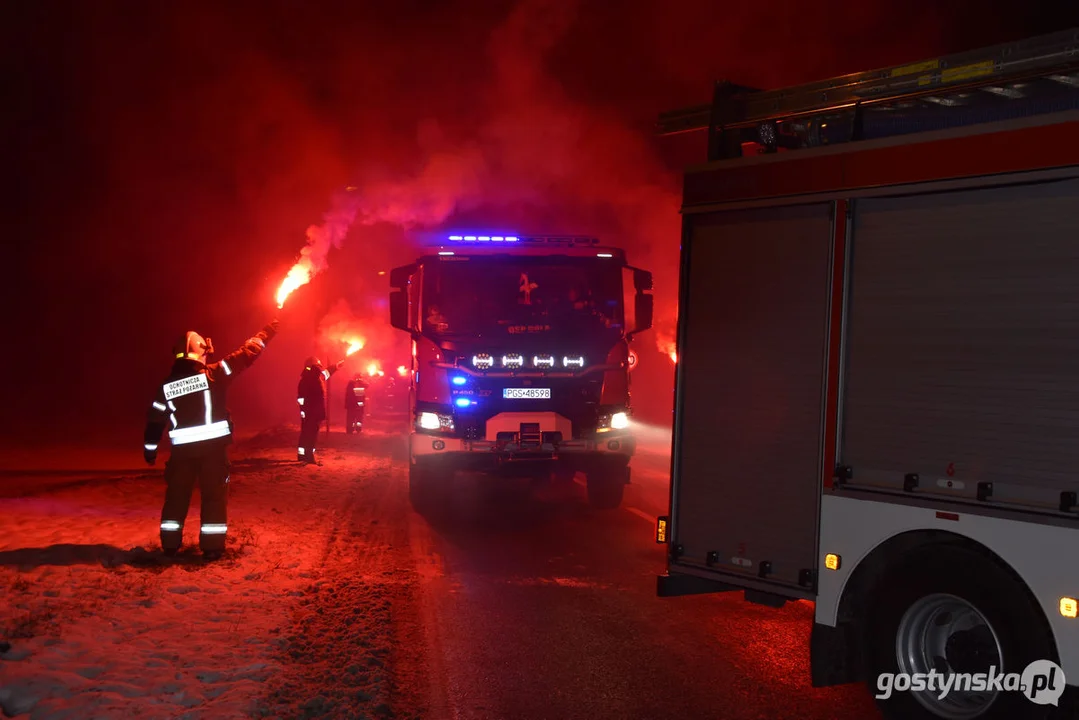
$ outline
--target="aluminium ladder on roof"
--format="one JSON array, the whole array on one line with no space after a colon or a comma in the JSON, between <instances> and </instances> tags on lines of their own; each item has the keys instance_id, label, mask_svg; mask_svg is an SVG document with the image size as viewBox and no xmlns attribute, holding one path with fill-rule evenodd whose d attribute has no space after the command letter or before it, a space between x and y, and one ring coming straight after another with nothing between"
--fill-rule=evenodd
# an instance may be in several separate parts
<instances>
[{"instance_id":1,"label":"aluminium ladder on roof","mask_svg":"<svg viewBox=\"0 0 1079 720\"><path fill-rule=\"evenodd\" d=\"M1023 97L1031 94L1001 86L1023 87L1022 82L1041 78L1070 92L1066 101L1043 91L1036 92L1042 109L1028 109L1024 114L1072 107L1073 98L1079 96L1079 27L982 49L775 90L762 91L721 82L716 85L712 104L661 114L656 131L663 136L708 128L710 160L739 156L740 142L762 131L766 146L770 138L774 145L776 124L801 121L800 129L805 129L813 117L846 112L853 118L848 138L834 138L832 142L863 138L861 121L867 110L895 109L901 103L937 104L937 112L959 113L955 106L969 105L965 91L996 95L997 100ZM985 121L995 110L979 107L979 121ZM912 130L878 130L879 134L896 134ZM895 113L888 120L894 125Z\"/></svg>"}]
</instances>

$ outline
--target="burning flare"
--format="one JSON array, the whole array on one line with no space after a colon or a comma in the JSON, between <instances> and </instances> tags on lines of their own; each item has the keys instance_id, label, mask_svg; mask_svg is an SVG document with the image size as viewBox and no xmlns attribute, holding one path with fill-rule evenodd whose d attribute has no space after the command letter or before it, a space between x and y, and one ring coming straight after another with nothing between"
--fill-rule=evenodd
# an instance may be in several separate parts
<instances>
[{"instance_id":1,"label":"burning flare","mask_svg":"<svg viewBox=\"0 0 1079 720\"><path fill-rule=\"evenodd\" d=\"M407 367L402 365L403 366L398 366L397 371L400 376L403 377L407 376L408 372L408 368Z\"/></svg>"},{"instance_id":2,"label":"burning flare","mask_svg":"<svg viewBox=\"0 0 1079 720\"><path fill-rule=\"evenodd\" d=\"M283 308L284 302L291 293L298 288L310 282L312 274L312 270L309 258L304 255L290 270L277 291L276 298L278 309Z\"/></svg>"},{"instance_id":3,"label":"burning flare","mask_svg":"<svg viewBox=\"0 0 1079 720\"><path fill-rule=\"evenodd\" d=\"M282 308L287 297L296 289L310 282L313 277L326 269L328 255L331 249L340 247L359 210L359 200L353 193L357 188L349 186L344 193L339 193L335 196L331 209L324 214L322 225L313 225L308 228L306 234L307 244L301 249L299 258L290 270L278 290L276 297L278 308Z\"/></svg>"},{"instance_id":4,"label":"burning flare","mask_svg":"<svg viewBox=\"0 0 1079 720\"><path fill-rule=\"evenodd\" d=\"M364 347L364 341L361 339L350 339L343 341L349 344L349 346L346 351L346 357L353 355Z\"/></svg>"},{"instance_id":5,"label":"burning flare","mask_svg":"<svg viewBox=\"0 0 1079 720\"><path fill-rule=\"evenodd\" d=\"M662 353L668 356L673 364L677 364L677 345L672 332L657 329L656 338L657 349Z\"/></svg>"},{"instance_id":6,"label":"burning flare","mask_svg":"<svg viewBox=\"0 0 1079 720\"><path fill-rule=\"evenodd\" d=\"M375 376L380 374L380 370L377 362L370 362L367 367L367 374L371 376Z\"/></svg>"}]
</instances>

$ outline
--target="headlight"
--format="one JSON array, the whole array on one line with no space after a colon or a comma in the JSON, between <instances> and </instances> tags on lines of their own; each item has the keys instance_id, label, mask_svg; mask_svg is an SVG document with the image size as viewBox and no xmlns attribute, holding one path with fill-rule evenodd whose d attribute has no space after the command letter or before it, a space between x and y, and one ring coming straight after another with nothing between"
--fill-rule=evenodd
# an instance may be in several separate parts
<instances>
[{"instance_id":1,"label":"headlight","mask_svg":"<svg viewBox=\"0 0 1079 720\"><path fill-rule=\"evenodd\" d=\"M596 432L601 433L609 432L612 430L621 430L626 429L630 426L629 413L625 411L617 411L612 413L604 413L599 416L597 425Z\"/></svg>"},{"instance_id":2,"label":"headlight","mask_svg":"<svg viewBox=\"0 0 1079 720\"><path fill-rule=\"evenodd\" d=\"M573 367L584 368L584 358L581 356L563 356L563 367Z\"/></svg>"},{"instance_id":3,"label":"headlight","mask_svg":"<svg viewBox=\"0 0 1079 720\"><path fill-rule=\"evenodd\" d=\"M503 355L501 359L503 367L512 368L519 368L523 367L524 359L522 355L518 354L511 354L507 355Z\"/></svg>"},{"instance_id":4,"label":"headlight","mask_svg":"<svg viewBox=\"0 0 1079 720\"><path fill-rule=\"evenodd\" d=\"M482 353L477 355L473 356L472 361L474 367L481 370L490 369L493 365L493 358L488 354Z\"/></svg>"},{"instance_id":5,"label":"headlight","mask_svg":"<svg viewBox=\"0 0 1079 720\"><path fill-rule=\"evenodd\" d=\"M452 432L454 429L454 423L452 415L425 411L419 413L416 423L421 430L435 431L439 430Z\"/></svg>"}]
</instances>

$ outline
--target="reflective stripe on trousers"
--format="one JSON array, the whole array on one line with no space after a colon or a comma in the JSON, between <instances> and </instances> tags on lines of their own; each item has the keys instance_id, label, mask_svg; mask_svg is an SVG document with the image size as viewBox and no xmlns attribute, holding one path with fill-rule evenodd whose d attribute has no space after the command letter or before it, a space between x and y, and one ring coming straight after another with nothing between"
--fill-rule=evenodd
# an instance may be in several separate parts
<instances>
[{"instance_id":1,"label":"reflective stripe on trousers","mask_svg":"<svg viewBox=\"0 0 1079 720\"><path fill-rule=\"evenodd\" d=\"M160 525L160 540L163 549L170 550L176 550L180 548L182 544L183 524L180 522L172 520L163 520Z\"/></svg>"},{"instance_id":2,"label":"reflective stripe on trousers","mask_svg":"<svg viewBox=\"0 0 1079 720\"><path fill-rule=\"evenodd\" d=\"M165 471L166 489L165 500L161 515L161 530L162 546L166 548L180 548L182 533L180 529L187 515L193 490L198 485L200 492L201 506L199 510L200 531L199 544L203 551L224 551L227 526L227 492L229 476L229 465L226 445L219 443L208 443L196 442L175 447L166 465Z\"/></svg>"},{"instance_id":3,"label":"reflective stripe on trousers","mask_svg":"<svg viewBox=\"0 0 1079 720\"><path fill-rule=\"evenodd\" d=\"M224 551L226 543L227 524L223 523L203 523L200 530L199 545L203 552L212 551Z\"/></svg>"}]
</instances>

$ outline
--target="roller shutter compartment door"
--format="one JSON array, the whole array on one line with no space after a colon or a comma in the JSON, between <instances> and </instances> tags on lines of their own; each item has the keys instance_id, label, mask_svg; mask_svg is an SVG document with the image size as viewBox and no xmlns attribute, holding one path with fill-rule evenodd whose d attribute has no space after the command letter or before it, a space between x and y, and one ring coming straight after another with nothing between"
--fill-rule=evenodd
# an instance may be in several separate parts
<instances>
[{"instance_id":1,"label":"roller shutter compartment door","mask_svg":"<svg viewBox=\"0 0 1079 720\"><path fill-rule=\"evenodd\" d=\"M1079 468L1079 180L1070 180L856 202L855 211L841 461L853 468L855 481L901 488L905 474L918 473L923 490L975 496L977 482L994 482L994 498L1053 503L1062 491L1077 490L1076 473Z\"/></svg>"},{"instance_id":2,"label":"roller shutter compartment door","mask_svg":"<svg viewBox=\"0 0 1079 720\"><path fill-rule=\"evenodd\" d=\"M819 494L821 486L820 461L823 368L829 297L829 268L832 243L831 205L818 205L720 212L690 218L688 296L684 311L685 333L679 359L681 374L679 468L675 541L686 549L681 562L704 566L708 552L717 552L718 564L713 569L755 577L763 560L772 563L772 581L796 587L801 570L814 568Z\"/></svg>"}]
</instances>

